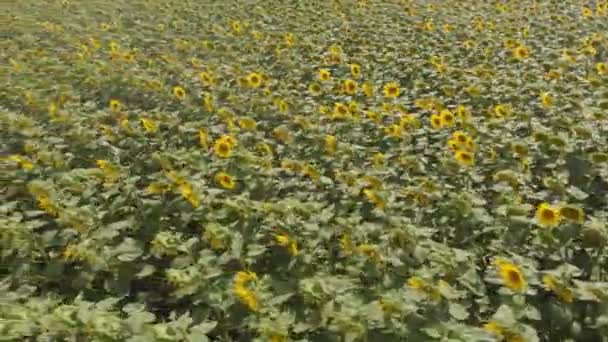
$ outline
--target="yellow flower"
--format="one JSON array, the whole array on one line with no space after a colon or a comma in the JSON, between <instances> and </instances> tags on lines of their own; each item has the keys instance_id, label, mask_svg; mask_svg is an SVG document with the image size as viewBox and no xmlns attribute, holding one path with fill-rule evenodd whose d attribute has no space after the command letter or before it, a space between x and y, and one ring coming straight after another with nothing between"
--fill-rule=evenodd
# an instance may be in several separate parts
<instances>
[{"instance_id":1,"label":"yellow flower","mask_svg":"<svg viewBox=\"0 0 608 342\"><path fill-rule=\"evenodd\" d=\"M150 194L160 194L164 193L169 190L169 186L166 184L159 182L151 182L146 188L146 192Z\"/></svg>"},{"instance_id":2,"label":"yellow flower","mask_svg":"<svg viewBox=\"0 0 608 342\"><path fill-rule=\"evenodd\" d=\"M389 82L384 86L383 91L385 97L390 98L397 98L400 94L400 88L398 83L396 82Z\"/></svg>"},{"instance_id":3,"label":"yellow flower","mask_svg":"<svg viewBox=\"0 0 608 342\"><path fill-rule=\"evenodd\" d=\"M158 127L155 121L149 119L143 118L142 117L141 122L146 132L151 133L155 133L158 131Z\"/></svg>"},{"instance_id":4,"label":"yellow flower","mask_svg":"<svg viewBox=\"0 0 608 342\"><path fill-rule=\"evenodd\" d=\"M207 93L204 95L203 104L204 106L206 111L210 113L214 112L215 107L214 100L213 96L211 94Z\"/></svg>"},{"instance_id":5,"label":"yellow flower","mask_svg":"<svg viewBox=\"0 0 608 342\"><path fill-rule=\"evenodd\" d=\"M385 202L384 200L375 190L371 189L364 189L363 192L369 202L375 205L376 208L380 210L384 210L385 206Z\"/></svg>"},{"instance_id":6,"label":"yellow flower","mask_svg":"<svg viewBox=\"0 0 608 342\"><path fill-rule=\"evenodd\" d=\"M200 201L197 194L195 193L191 184L187 182L183 183L179 185L179 190L183 198L187 200L194 208L198 208L200 205Z\"/></svg>"},{"instance_id":7,"label":"yellow flower","mask_svg":"<svg viewBox=\"0 0 608 342\"><path fill-rule=\"evenodd\" d=\"M387 136L397 138L401 138L403 133L403 128L401 125L397 124L392 124L384 128L384 132Z\"/></svg>"},{"instance_id":8,"label":"yellow flower","mask_svg":"<svg viewBox=\"0 0 608 342\"><path fill-rule=\"evenodd\" d=\"M460 165L463 166L470 166L474 164L474 157L472 153L468 151L457 151L455 154L455 158Z\"/></svg>"},{"instance_id":9,"label":"yellow flower","mask_svg":"<svg viewBox=\"0 0 608 342\"><path fill-rule=\"evenodd\" d=\"M107 160L97 160L96 162L99 169L101 169L104 173L104 175L109 182L112 182L117 179L120 175L120 170L110 162Z\"/></svg>"},{"instance_id":10,"label":"yellow flower","mask_svg":"<svg viewBox=\"0 0 608 342\"><path fill-rule=\"evenodd\" d=\"M552 106L554 101L553 102L553 98L549 92L541 92L540 95L541 102L543 106L543 107L548 108Z\"/></svg>"},{"instance_id":11,"label":"yellow flower","mask_svg":"<svg viewBox=\"0 0 608 342\"><path fill-rule=\"evenodd\" d=\"M13 161L20 165L23 169L28 170L30 170L34 168L34 164L27 158L22 156L16 155L12 155L8 157L8 159Z\"/></svg>"},{"instance_id":12,"label":"yellow flower","mask_svg":"<svg viewBox=\"0 0 608 342\"><path fill-rule=\"evenodd\" d=\"M232 150L232 144L228 141L225 139L220 139L222 138L215 140L214 147L214 151L216 155L222 158L227 158L231 156Z\"/></svg>"},{"instance_id":13,"label":"yellow flower","mask_svg":"<svg viewBox=\"0 0 608 342\"><path fill-rule=\"evenodd\" d=\"M462 105L458 105L456 109L456 115L461 122L465 123L469 121L471 115L469 111L466 107Z\"/></svg>"},{"instance_id":14,"label":"yellow flower","mask_svg":"<svg viewBox=\"0 0 608 342\"><path fill-rule=\"evenodd\" d=\"M418 290L424 290L426 286L426 282L421 278L419 277L411 277L407 280L407 284L410 288Z\"/></svg>"},{"instance_id":15,"label":"yellow flower","mask_svg":"<svg viewBox=\"0 0 608 342\"><path fill-rule=\"evenodd\" d=\"M321 85L318 83L314 82L310 84L308 88L309 93L313 96L318 96L321 94L322 90Z\"/></svg>"},{"instance_id":16,"label":"yellow flower","mask_svg":"<svg viewBox=\"0 0 608 342\"><path fill-rule=\"evenodd\" d=\"M374 154L372 163L376 168L383 167L385 164L385 157L383 153L378 152Z\"/></svg>"},{"instance_id":17,"label":"yellow flower","mask_svg":"<svg viewBox=\"0 0 608 342\"><path fill-rule=\"evenodd\" d=\"M361 73L361 66L357 64L351 64L350 67L351 75L356 78L360 77Z\"/></svg>"},{"instance_id":18,"label":"yellow flower","mask_svg":"<svg viewBox=\"0 0 608 342\"><path fill-rule=\"evenodd\" d=\"M318 73L318 79L321 81L325 82L331 80L331 72L327 69L320 69Z\"/></svg>"},{"instance_id":19,"label":"yellow flower","mask_svg":"<svg viewBox=\"0 0 608 342\"><path fill-rule=\"evenodd\" d=\"M529 58L530 54L530 50L526 46L520 45L521 46L517 46L513 51L513 56L518 60L523 60Z\"/></svg>"},{"instance_id":20,"label":"yellow flower","mask_svg":"<svg viewBox=\"0 0 608 342\"><path fill-rule=\"evenodd\" d=\"M365 82L362 86L362 89L366 97L372 97L374 93L373 85L369 82Z\"/></svg>"},{"instance_id":21,"label":"yellow flower","mask_svg":"<svg viewBox=\"0 0 608 342\"><path fill-rule=\"evenodd\" d=\"M460 144L465 144L469 138L464 132L460 131L455 131L452 136L454 140L455 140Z\"/></svg>"},{"instance_id":22,"label":"yellow flower","mask_svg":"<svg viewBox=\"0 0 608 342\"><path fill-rule=\"evenodd\" d=\"M293 256L297 255L299 252L297 245L297 243L291 239L290 239L288 235L284 233L280 233L282 234L275 234L275 239L278 245L279 245L288 249L289 253Z\"/></svg>"},{"instance_id":23,"label":"yellow flower","mask_svg":"<svg viewBox=\"0 0 608 342\"><path fill-rule=\"evenodd\" d=\"M286 33L284 37L285 43L290 47L294 45L295 45L295 35L292 33Z\"/></svg>"},{"instance_id":24,"label":"yellow flower","mask_svg":"<svg viewBox=\"0 0 608 342\"><path fill-rule=\"evenodd\" d=\"M199 132L199 143L201 146L202 147L206 149L209 147L209 137L207 131L203 129L200 129Z\"/></svg>"},{"instance_id":25,"label":"yellow flower","mask_svg":"<svg viewBox=\"0 0 608 342\"><path fill-rule=\"evenodd\" d=\"M380 116L377 112L371 111L366 111L365 113L367 118L374 122L374 123L379 124L383 121L382 120Z\"/></svg>"},{"instance_id":26,"label":"yellow flower","mask_svg":"<svg viewBox=\"0 0 608 342\"><path fill-rule=\"evenodd\" d=\"M450 127L454 125L454 116L452 112L448 110L443 110L440 112L441 126L444 127Z\"/></svg>"},{"instance_id":27,"label":"yellow flower","mask_svg":"<svg viewBox=\"0 0 608 342\"><path fill-rule=\"evenodd\" d=\"M498 269L498 272L501 278L504 285L512 290L516 292L523 292L526 288L526 282L523 274L517 265L507 261L503 260L497 260L495 263Z\"/></svg>"},{"instance_id":28,"label":"yellow flower","mask_svg":"<svg viewBox=\"0 0 608 342\"><path fill-rule=\"evenodd\" d=\"M282 113L287 113L289 109L289 105L285 100L281 99L280 98L277 102L277 106L279 111Z\"/></svg>"},{"instance_id":29,"label":"yellow flower","mask_svg":"<svg viewBox=\"0 0 608 342\"><path fill-rule=\"evenodd\" d=\"M251 72L247 77L246 79L249 86L253 88L259 88L262 84L263 78L261 74L256 72Z\"/></svg>"},{"instance_id":30,"label":"yellow flower","mask_svg":"<svg viewBox=\"0 0 608 342\"><path fill-rule=\"evenodd\" d=\"M443 124L442 120L441 115L437 114L434 114L430 117L431 125L434 129L439 129L443 127Z\"/></svg>"},{"instance_id":31,"label":"yellow flower","mask_svg":"<svg viewBox=\"0 0 608 342\"><path fill-rule=\"evenodd\" d=\"M488 323L484 324L483 328L488 332L494 335L501 336L501 337L505 334L506 330L504 327L503 327L498 323L494 321L489 321Z\"/></svg>"},{"instance_id":32,"label":"yellow flower","mask_svg":"<svg viewBox=\"0 0 608 342\"><path fill-rule=\"evenodd\" d=\"M548 274L543 276L542 280L545 287L555 294L558 298L564 302L568 303L572 303L574 296L572 291L561 283L555 276Z\"/></svg>"},{"instance_id":33,"label":"yellow flower","mask_svg":"<svg viewBox=\"0 0 608 342\"><path fill-rule=\"evenodd\" d=\"M351 116L351 113L349 109L345 104L338 102L334 104L333 118L342 118Z\"/></svg>"},{"instance_id":34,"label":"yellow flower","mask_svg":"<svg viewBox=\"0 0 608 342\"><path fill-rule=\"evenodd\" d=\"M239 34L240 34L242 30L242 26L240 22L238 21L232 21L231 24L231 28L234 33L238 35Z\"/></svg>"},{"instance_id":35,"label":"yellow flower","mask_svg":"<svg viewBox=\"0 0 608 342\"><path fill-rule=\"evenodd\" d=\"M584 223L585 219L585 215L584 210L580 207L573 205L564 205L559 207L559 215L568 221L580 224Z\"/></svg>"},{"instance_id":36,"label":"yellow flower","mask_svg":"<svg viewBox=\"0 0 608 342\"><path fill-rule=\"evenodd\" d=\"M238 120L238 124L241 128L242 129L246 131L255 131L257 127L257 123L254 119L247 117L243 117Z\"/></svg>"},{"instance_id":37,"label":"yellow flower","mask_svg":"<svg viewBox=\"0 0 608 342\"><path fill-rule=\"evenodd\" d=\"M343 86L342 88L345 93L349 95L353 95L356 93L357 89L357 82L353 80L349 79L348 79L344 81Z\"/></svg>"},{"instance_id":38,"label":"yellow flower","mask_svg":"<svg viewBox=\"0 0 608 342\"><path fill-rule=\"evenodd\" d=\"M122 108L123 107L122 103L119 100L113 99L109 101L110 110L115 113L119 112Z\"/></svg>"},{"instance_id":39,"label":"yellow flower","mask_svg":"<svg viewBox=\"0 0 608 342\"><path fill-rule=\"evenodd\" d=\"M500 104L493 107L493 112L494 116L498 118L502 118L510 115L510 107L507 105Z\"/></svg>"},{"instance_id":40,"label":"yellow flower","mask_svg":"<svg viewBox=\"0 0 608 342\"><path fill-rule=\"evenodd\" d=\"M186 92L183 87L178 86L174 86L173 89L173 96L179 100L184 100L186 96Z\"/></svg>"},{"instance_id":41,"label":"yellow flower","mask_svg":"<svg viewBox=\"0 0 608 342\"><path fill-rule=\"evenodd\" d=\"M598 62L595 66L597 73L601 75L608 74L608 67L606 63Z\"/></svg>"},{"instance_id":42,"label":"yellow flower","mask_svg":"<svg viewBox=\"0 0 608 342\"><path fill-rule=\"evenodd\" d=\"M235 182L233 178L228 174L224 172L220 172L216 174L215 179L217 183L225 189L232 190L235 186Z\"/></svg>"},{"instance_id":43,"label":"yellow flower","mask_svg":"<svg viewBox=\"0 0 608 342\"><path fill-rule=\"evenodd\" d=\"M541 203L538 207L536 213L536 219L538 224L542 227L547 228L551 228L555 227L560 224L561 218L559 209L553 207L547 203Z\"/></svg>"},{"instance_id":44,"label":"yellow flower","mask_svg":"<svg viewBox=\"0 0 608 342\"><path fill-rule=\"evenodd\" d=\"M200 80L203 85L208 87L213 85L215 84L215 80L213 76L210 72L200 72L198 75Z\"/></svg>"},{"instance_id":45,"label":"yellow flower","mask_svg":"<svg viewBox=\"0 0 608 342\"><path fill-rule=\"evenodd\" d=\"M581 15L586 18L590 18L593 17L593 10L590 8L585 6L581 8Z\"/></svg>"},{"instance_id":46,"label":"yellow flower","mask_svg":"<svg viewBox=\"0 0 608 342\"><path fill-rule=\"evenodd\" d=\"M327 135L325 138L325 152L331 155L332 155L336 152L337 148L337 140L335 136L331 135Z\"/></svg>"}]
</instances>

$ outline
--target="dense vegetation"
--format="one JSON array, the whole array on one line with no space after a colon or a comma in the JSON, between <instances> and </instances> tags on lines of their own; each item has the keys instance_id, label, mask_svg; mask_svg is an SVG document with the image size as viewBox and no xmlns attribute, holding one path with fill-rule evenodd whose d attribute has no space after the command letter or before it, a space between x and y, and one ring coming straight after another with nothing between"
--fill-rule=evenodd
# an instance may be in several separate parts
<instances>
[{"instance_id":1,"label":"dense vegetation","mask_svg":"<svg viewBox=\"0 0 608 342\"><path fill-rule=\"evenodd\" d=\"M0 341L510 341L608 341L608 1L379 1L204 1L200 0L54 1L21 0L4 3L0 105L2 185L0 211Z\"/></svg>"}]
</instances>

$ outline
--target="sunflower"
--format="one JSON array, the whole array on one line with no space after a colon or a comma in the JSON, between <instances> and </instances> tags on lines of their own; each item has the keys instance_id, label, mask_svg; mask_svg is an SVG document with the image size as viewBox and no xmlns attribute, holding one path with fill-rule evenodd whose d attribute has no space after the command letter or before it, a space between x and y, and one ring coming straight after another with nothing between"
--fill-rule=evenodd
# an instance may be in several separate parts
<instances>
[{"instance_id":1,"label":"sunflower","mask_svg":"<svg viewBox=\"0 0 608 342\"><path fill-rule=\"evenodd\" d=\"M524 60L530 57L530 50L526 46L520 45L513 49L513 56L518 60Z\"/></svg>"},{"instance_id":2,"label":"sunflower","mask_svg":"<svg viewBox=\"0 0 608 342\"><path fill-rule=\"evenodd\" d=\"M296 38L294 34L290 32L289 32L284 35L284 40L287 45L287 46L291 47L294 45L295 45Z\"/></svg>"},{"instance_id":3,"label":"sunflower","mask_svg":"<svg viewBox=\"0 0 608 342\"><path fill-rule=\"evenodd\" d=\"M178 86L174 86L173 89L173 96L179 100L184 100L186 96L186 92L183 87Z\"/></svg>"},{"instance_id":4,"label":"sunflower","mask_svg":"<svg viewBox=\"0 0 608 342\"><path fill-rule=\"evenodd\" d=\"M380 116L377 112L373 111L366 111L365 113L366 117L372 121L377 124L379 124L383 121L382 120Z\"/></svg>"},{"instance_id":5,"label":"sunflower","mask_svg":"<svg viewBox=\"0 0 608 342\"><path fill-rule=\"evenodd\" d=\"M343 82L343 86L342 89L345 93L349 95L353 95L356 93L357 89L357 85L356 81L352 80L353 79L348 79Z\"/></svg>"},{"instance_id":6,"label":"sunflower","mask_svg":"<svg viewBox=\"0 0 608 342\"><path fill-rule=\"evenodd\" d=\"M553 98L549 92L541 92L540 95L541 102L543 106L543 107L548 108L552 106L554 101Z\"/></svg>"},{"instance_id":7,"label":"sunflower","mask_svg":"<svg viewBox=\"0 0 608 342\"><path fill-rule=\"evenodd\" d=\"M507 105L500 104L493 107L493 112L494 116L498 118L502 118L510 115L510 107Z\"/></svg>"},{"instance_id":8,"label":"sunflower","mask_svg":"<svg viewBox=\"0 0 608 342\"><path fill-rule=\"evenodd\" d=\"M329 154L333 154L336 152L337 148L337 140L335 136L333 135L327 135L325 138L325 152Z\"/></svg>"},{"instance_id":9,"label":"sunflower","mask_svg":"<svg viewBox=\"0 0 608 342\"><path fill-rule=\"evenodd\" d=\"M214 83L215 85L215 80L211 73L207 72L200 72L198 75L200 80L203 85L208 87L213 85Z\"/></svg>"},{"instance_id":10,"label":"sunflower","mask_svg":"<svg viewBox=\"0 0 608 342\"><path fill-rule=\"evenodd\" d=\"M453 126L454 122L454 115L451 111L447 110L443 110L440 112L441 126L445 127L449 127Z\"/></svg>"},{"instance_id":11,"label":"sunflower","mask_svg":"<svg viewBox=\"0 0 608 342\"><path fill-rule=\"evenodd\" d=\"M470 166L474 164L474 157L472 153L468 151L459 151L455 153L455 158L460 165L463 166Z\"/></svg>"},{"instance_id":12,"label":"sunflower","mask_svg":"<svg viewBox=\"0 0 608 342\"><path fill-rule=\"evenodd\" d=\"M374 90L372 84L369 82L365 82L362 86L363 93L368 97L372 97L374 93Z\"/></svg>"},{"instance_id":13,"label":"sunflower","mask_svg":"<svg viewBox=\"0 0 608 342\"><path fill-rule=\"evenodd\" d=\"M567 204L567 205L560 206L559 211L559 215L568 221L575 223L582 224L585 220L585 215L584 211L581 207Z\"/></svg>"},{"instance_id":14,"label":"sunflower","mask_svg":"<svg viewBox=\"0 0 608 342\"><path fill-rule=\"evenodd\" d=\"M158 126L156 122L150 119L143 118L139 121L141 121L142 125L147 133L156 133L158 130Z\"/></svg>"},{"instance_id":15,"label":"sunflower","mask_svg":"<svg viewBox=\"0 0 608 342\"><path fill-rule=\"evenodd\" d=\"M325 82L331 80L331 72L327 69L320 69L318 73L318 79L323 82Z\"/></svg>"},{"instance_id":16,"label":"sunflower","mask_svg":"<svg viewBox=\"0 0 608 342\"><path fill-rule=\"evenodd\" d=\"M350 67L351 75L355 78L357 78L361 76L361 66L357 64L351 64Z\"/></svg>"},{"instance_id":17,"label":"sunflower","mask_svg":"<svg viewBox=\"0 0 608 342\"><path fill-rule=\"evenodd\" d=\"M363 193L369 202L371 202L377 209L382 210L384 209L386 204L384 199L374 190L370 189L367 189L363 190Z\"/></svg>"},{"instance_id":18,"label":"sunflower","mask_svg":"<svg viewBox=\"0 0 608 342\"><path fill-rule=\"evenodd\" d=\"M468 138L468 137L464 132L460 131L455 131L452 136L454 140L461 144L465 144L467 142Z\"/></svg>"},{"instance_id":19,"label":"sunflower","mask_svg":"<svg viewBox=\"0 0 608 342\"><path fill-rule=\"evenodd\" d=\"M569 303L573 302L573 292L563 284L554 276L550 274L545 274L542 279L543 283L547 289L554 293L558 298L564 302Z\"/></svg>"},{"instance_id":20,"label":"sunflower","mask_svg":"<svg viewBox=\"0 0 608 342\"><path fill-rule=\"evenodd\" d=\"M349 117L351 114L349 107L342 103L338 102L334 104L333 118L340 118Z\"/></svg>"},{"instance_id":21,"label":"sunflower","mask_svg":"<svg viewBox=\"0 0 608 342\"><path fill-rule=\"evenodd\" d=\"M430 119L431 123L431 125L434 129L438 129L442 128L442 124L441 115L437 114L433 114Z\"/></svg>"},{"instance_id":22,"label":"sunflower","mask_svg":"<svg viewBox=\"0 0 608 342\"><path fill-rule=\"evenodd\" d=\"M384 86L383 91L385 97L390 98L397 98L400 94L400 88L398 83L396 82L389 82Z\"/></svg>"},{"instance_id":23,"label":"sunflower","mask_svg":"<svg viewBox=\"0 0 608 342\"><path fill-rule=\"evenodd\" d=\"M375 167L378 168L385 166L386 163L384 154L379 152L374 154L372 162Z\"/></svg>"},{"instance_id":24,"label":"sunflower","mask_svg":"<svg viewBox=\"0 0 608 342\"><path fill-rule=\"evenodd\" d=\"M235 182L232 176L224 172L220 172L216 174L215 179L218 184L225 189L230 190L234 188L235 186Z\"/></svg>"},{"instance_id":25,"label":"sunflower","mask_svg":"<svg viewBox=\"0 0 608 342\"><path fill-rule=\"evenodd\" d=\"M254 88L259 88L262 84L262 82L263 78L261 74L256 72L251 72L246 78L247 84L249 87Z\"/></svg>"},{"instance_id":26,"label":"sunflower","mask_svg":"<svg viewBox=\"0 0 608 342\"><path fill-rule=\"evenodd\" d=\"M225 139L220 138L216 140L214 146L214 150L215 154L222 158L227 158L231 156L232 150L232 144L230 144L230 142Z\"/></svg>"},{"instance_id":27,"label":"sunflower","mask_svg":"<svg viewBox=\"0 0 608 342\"><path fill-rule=\"evenodd\" d=\"M497 260L495 263L498 269L498 272L505 286L516 292L523 292L526 287L526 282L524 276L522 272L518 266L510 262L503 260Z\"/></svg>"},{"instance_id":28,"label":"sunflower","mask_svg":"<svg viewBox=\"0 0 608 342\"><path fill-rule=\"evenodd\" d=\"M603 75L608 73L608 67L606 63L598 62L595 66L595 68L598 74Z\"/></svg>"},{"instance_id":29,"label":"sunflower","mask_svg":"<svg viewBox=\"0 0 608 342\"><path fill-rule=\"evenodd\" d=\"M456 109L456 115L459 120L464 123L468 122L470 118L471 114L469 110L464 106L462 105L458 105Z\"/></svg>"},{"instance_id":30,"label":"sunflower","mask_svg":"<svg viewBox=\"0 0 608 342\"><path fill-rule=\"evenodd\" d=\"M586 18L590 18L593 17L593 10L590 8L585 6L581 8L581 15Z\"/></svg>"},{"instance_id":31,"label":"sunflower","mask_svg":"<svg viewBox=\"0 0 608 342\"><path fill-rule=\"evenodd\" d=\"M122 108L123 107L122 103L118 100L113 99L109 101L110 110L115 113L119 112Z\"/></svg>"},{"instance_id":32,"label":"sunflower","mask_svg":"<svg viewBox=\"0 0 608 342\"><path fill-rule=\"evenodd\" d=\"M557 226L560 222L561 218L559 209L555 208L551 206L546 202L540 204L537 209L536 214L536 218L537 222L541 227L548 228L552 228Z\"/></svg>"},{"instance_id":33,"label":"sunflower","mask_svg":"<svg viewBox=\"0 0 608 342\"><path fill-rule=\"evenodd\" d=\"M397 124L392 124L384 128L384 132L387 136L395 138L401 138L403 133L403 128L401 125Z\"/></svg>"},{"instance_id":34,"label":"sunflower","mask_svg":"<svg viewBox=\"0 0 608 342\"><path fill-rule=\"evenodd\" d=\"M308 88L309 93L313 96L318 96L321 94L322 90L321 85L318 83L314 82L310 84Z\"/></svg>"},{"instance_id":35,"label":"sunflower","mask_svg":"<svg viewBox=\"0 0 608 342\"><path fill-rule=\"evenodd\" d=\"M238 124L240 128L246 131L255 131L257 127L257 123L254 119L247 117L243 117L238 120Z\"/></svg>"}]
</instances>

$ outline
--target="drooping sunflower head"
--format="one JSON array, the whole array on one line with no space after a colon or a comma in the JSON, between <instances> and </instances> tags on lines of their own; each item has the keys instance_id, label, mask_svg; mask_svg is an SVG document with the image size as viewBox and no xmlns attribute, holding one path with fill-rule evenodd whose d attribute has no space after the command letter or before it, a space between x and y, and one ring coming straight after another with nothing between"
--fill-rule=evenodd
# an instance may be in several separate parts
<instances>
[{"instance_id":1,"label":"drooping sunflower head","mask_svg":"<svg viewBox=\"0 0 608 342\"><path fill-rule=\"evenodd\" d=\"M561 217L559 209L553 207L549 204L545 202L540 204L537 209L536 214L536 219L538 224L542 227L547 228L551 228L555 227L560 224Z\"/></svg>"},{"instance_id":2,"label":"drooping sunflower head","mask_svg":"<svg viewBox=\"0 0 608 342\"><path fill-rule=\"evenodd\" d=\"M580 224L585 221L585 215L584 211L581 207L574 205L567 204L560 207L559 210L559 216L571 222Z\"/></svg>"}]
</instances>

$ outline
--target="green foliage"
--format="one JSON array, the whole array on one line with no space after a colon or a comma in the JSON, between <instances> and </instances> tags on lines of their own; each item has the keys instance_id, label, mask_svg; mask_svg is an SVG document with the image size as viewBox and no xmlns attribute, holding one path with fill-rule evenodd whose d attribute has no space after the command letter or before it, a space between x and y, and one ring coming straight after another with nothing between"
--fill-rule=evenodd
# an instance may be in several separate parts
<instances>
[{"instance_id":1,"label":"green foliage","mask_svg":"<svg viewBox=\"0 0 608 342\"><path fill-rule=\"evenodd\" d=\"M46 1L11 2L1 56L4 61L0 110L3 184L0 194L0 341L500 341L608 341L608 153L608 3L571 1L262 1Z\"/></svg>"}]
</instances>

